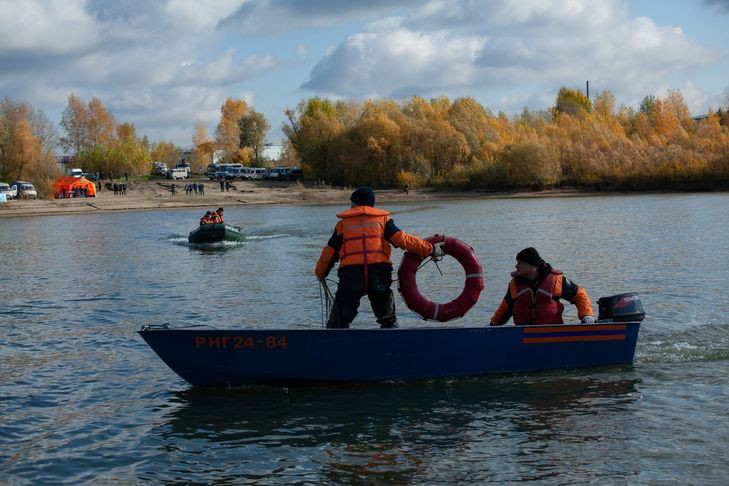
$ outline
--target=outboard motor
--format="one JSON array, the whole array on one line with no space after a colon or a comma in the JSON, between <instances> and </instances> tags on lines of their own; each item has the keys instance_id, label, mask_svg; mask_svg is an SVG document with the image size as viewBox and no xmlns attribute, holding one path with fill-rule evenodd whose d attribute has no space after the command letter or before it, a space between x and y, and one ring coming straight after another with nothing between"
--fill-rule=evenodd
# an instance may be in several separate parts
<instances>
[{"instance_id":1,"label":"outboard motor","mask_svg":"<svg viewBox=\"0 0 729 486\"><path fill-rule=\"evenodd\" d=\"M608 297L602 297L598 299L599 315L597 320L601 321L611 320L615 322L642 321L645 317L645 313L639 295L634 292L615 295Z\"/></svg>"}]
</instances>

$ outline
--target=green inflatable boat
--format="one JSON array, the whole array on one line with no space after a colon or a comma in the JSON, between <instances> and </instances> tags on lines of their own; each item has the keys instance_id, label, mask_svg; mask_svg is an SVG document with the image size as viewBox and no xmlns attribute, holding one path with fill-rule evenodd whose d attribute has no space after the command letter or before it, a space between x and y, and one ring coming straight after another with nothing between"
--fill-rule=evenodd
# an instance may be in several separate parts
<instances>
[{"instance_id":1,"label":"green inflatable boat","mask_svg":"<svg viewBox=\"0 0 729 486\"><path fill-rule=\"evenodd\" d=\"M191 243L199 244L200 243L210 243L224 241L241 241L245 238L241 228L228 225L224 223L219 224L209 224L201 225L196 229L189 233L188 240Z\"/></svg>"}]
</instances>

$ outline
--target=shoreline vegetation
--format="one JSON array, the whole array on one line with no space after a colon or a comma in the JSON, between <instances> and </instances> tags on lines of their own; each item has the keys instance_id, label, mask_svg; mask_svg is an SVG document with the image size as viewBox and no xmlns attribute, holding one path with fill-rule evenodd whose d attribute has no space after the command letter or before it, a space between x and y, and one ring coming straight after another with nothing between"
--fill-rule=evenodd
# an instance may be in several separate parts
<instances>
[{"instance_id":1,"label":"shoreline vegetation","mask_svg":"<svg viewBox=\"0 0 729 486\"><path fill-rule=\"evenodd\" d=\"M72 93L61 123L62 137L45 115L27 104L5 99L0 102L0 181L31 181L45 202L12 202L10 206L48 212L205 206L182 194L165 198L165 184L150 182L148 175L156 161L173 168L182 160L192 173L202 178L211 162L237 163L250 167L300 167L306 185L281 187L244 183L230 195L219 194L220 204L305 203L346 201L345 194L336 194L337 189L367 185L392 198L404 195L403 187L412 188L410 200L419 197L470 197L474 194L493 195L614 192L709 191L729 189L729 106L693 117L679 90L669 90L665 97L646 96L637 108L616 105L615 97L607 90L591 99L577 90L562 87L549 110L528 110L510 117L487 108L472 98L423 98L416 96L399 101L383 99L361 101L312 98L302 100L295 109L285 110L284 139L275 156L265 151L269 122L244 101L229 98L223 103L214 138L208 137L205 126L199 121L193 130L190 150L185 150L171 142L150 142L146 136L138 136L133 124L117 121L96 97L87 105ZM52 201L54 178L74 168L90 173L132 177L131 194L108 201L104 192L94 202ZM53 154L60 148L69 155L61 158ZM10 215L7 205L0 213Z\"/></svg>"},{"instance_id":2,"label":"shoreline vegetation","mask_svg":"<svg viewBox=\"0 0 729 486\"><path fill-rule=\"evenodd\" d=\"M354 187L333 187L300 183L261 182L241 181L234 183L229 192L221 192L217 183L201 177L176 182L176 195L171 194L172 182L162 179L131 179L126 195L116 195L104 186L95 197L62 199L14 199L0 205L0 218L15 217L84 214L104 212L154 210L165 210L201 208L201 217L205 210L211 210L219 207L269 205L347 205ZM391 189L387 190L377 190L377 205L386 208L388 203L399 202L500 198L569 197L582 197L627 194L697 192L712 192L712 188L695 188L642 191L630 190L626 191L571 189L497 191L484 189L460 189L427 187L408 191ZM185 194L184 187L188 182L204 183L205 195Z\"/></svg>"}]
</instances>

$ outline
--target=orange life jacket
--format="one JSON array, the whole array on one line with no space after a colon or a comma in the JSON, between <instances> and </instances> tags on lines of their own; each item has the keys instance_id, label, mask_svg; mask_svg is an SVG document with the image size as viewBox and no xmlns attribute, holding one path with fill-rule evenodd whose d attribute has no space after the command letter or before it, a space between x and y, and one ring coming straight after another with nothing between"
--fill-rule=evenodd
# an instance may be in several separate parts
<instances>
[{"instance_id":1,"label":"orange life jacket","mask_svg":"<svg viewBox=\"0 0 729 486\"><path fill-rule=\"evenodd\" d=\"M365 265L379 263L391 263L390 259L391 247L384 237L385 226L389 218L389 211L369 206L356 206L337 214L341 220L337 225L337 232L343 236L343 243L339 251L340 267L352 265Z\"/></svg>"},{"instance_id":2,"label":"orange life jacket","mask_svg":"<svg viewBox=\"0 0 729 486\"><path fill-rule=\"evenodd\" d=\"M539 284L535 290L527 284L513 277L509 284L510 293L513 300L513 306L512 310L514 323L518 325L531 324L563 324L562 314L565 306L553 297L561 297L562 283L562 271L552 269Z\"/></svg>"},{"instance_id":3,"label":"orange life jacket","mask_svg":"<svg viewBox=\"0 0 729 486\"><path fill-rule=\"evenodd\" d=\"M222 215L221 215L216 211L212 213L211 218L213 224L218 224L223 223L223 220Z\"/></svg>"},{"instance_id":4,"label":"orange life jacket","mask_svg":"<svg viewBox=\"0 0 729 486\"><path fill-rule=\"evenodd\" d=\"M206 215L200 219L200 225L211 224L212 224L212 221L210 217Z\"/></svg>"}]
</instances>

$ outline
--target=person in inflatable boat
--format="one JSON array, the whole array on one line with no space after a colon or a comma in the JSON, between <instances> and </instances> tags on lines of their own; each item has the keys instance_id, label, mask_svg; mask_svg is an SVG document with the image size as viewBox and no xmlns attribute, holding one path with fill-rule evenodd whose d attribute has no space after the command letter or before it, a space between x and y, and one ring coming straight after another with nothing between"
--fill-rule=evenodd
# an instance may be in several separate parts
<instances>
[{"instance_id":1,"label":"person in inflatable boat","mask_svg":"<svg viewBox=\"0 0 729 486\"><path fill-rule=\"evenodd\" d=\"M559 299L564 299L576 306L582 323L590 324L595 322L589 296L584 289L564 277L561 271L555 269L542 259L535 248L529 247L520 251L516 256L517 262L505 296L489 322L493 327L505 324L512 316L515 325L541 324L563 324L562 314L564 306Z\"/></svg>"},{"instance_id":2,"label":"person in inflatable boat","mask_svg":"<svg viewBox=\"0 0 729 486\"><path fill-rule=\"evenodd\" d=\"M399 229L386 211L375 207L375 191L369 187L360 187L351 194L351 207L337 214L339 220L327 244L323 249L315 268L315 275L321 282L325 279L337 261L339 282L330 316L326 328L347 328L357 315L361 298L366 294L381 328L396 328L397 324L393 293L391 289L392 278L391 245L417 254L424 258L431 256L440 259L444 254L443 243L433 244Z\"/></svg>"}]
</instances>

